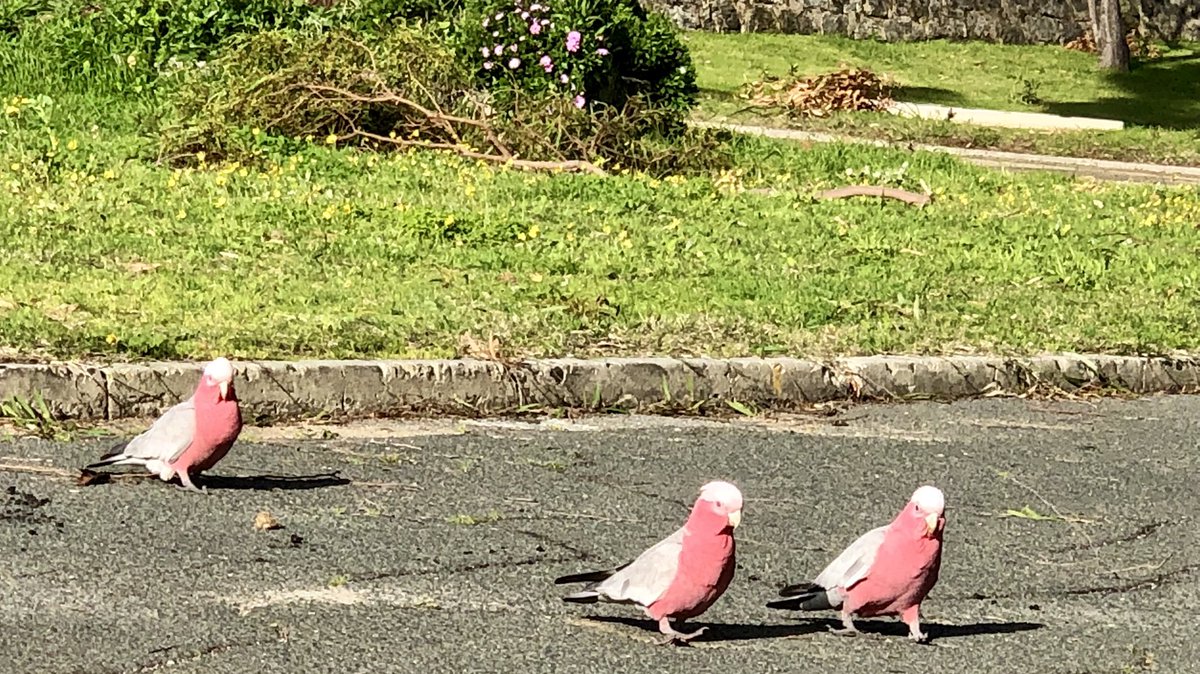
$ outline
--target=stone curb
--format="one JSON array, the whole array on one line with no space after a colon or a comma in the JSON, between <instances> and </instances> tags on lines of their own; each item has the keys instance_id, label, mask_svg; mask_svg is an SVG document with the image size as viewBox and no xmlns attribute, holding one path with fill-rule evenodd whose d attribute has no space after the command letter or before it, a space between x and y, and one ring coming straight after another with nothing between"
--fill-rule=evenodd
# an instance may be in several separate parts
<instances>
[{"instance_id":1,"label":"stone curb","mask_svg":"<svg viewBox=\"0 0 1200 674\"><path fill-rule=\"evenodd\" d=\"M235 361L237 389L247 423L317 417L345 418L417 413L502 414L540 408L566 407L593 410L625 409L646 412L681 412L711 405L726 407L731 402L762 408L785 409L832 401L885 401L1015 395L1037 390L1049 393L1103 390L1136 393L1180 393L1200 391L1200 361L1191 357L1132 357L1065 353L1024 358L969 356L935 357L878 356L845 358L825 362L790 358L672 358L542 359L508 364L480 360L306 361ZM57 418L94 421L157 415L192 392L203 364L157 362L144 364L0 364L0 400L43 401Z\"/></svg>"},{"instance_id":2,"label":"stone curb","mask_svg":"<svg viewBox=\"0 0 1200 674\"><path fill-rule=\"evenodd\" d=\"M791 140L827 143L837 142L938 152L952 155L974 164L984 167L1018 171L1042 170L1106 180L1192 185L1200 183L1200 167L1166 165L1008 152L923 144L899 143L855 137L751 125L744 125L699 121L692 121L691 125L698 128L725 129L734 132Z\"/></svg>"}]
</instances>

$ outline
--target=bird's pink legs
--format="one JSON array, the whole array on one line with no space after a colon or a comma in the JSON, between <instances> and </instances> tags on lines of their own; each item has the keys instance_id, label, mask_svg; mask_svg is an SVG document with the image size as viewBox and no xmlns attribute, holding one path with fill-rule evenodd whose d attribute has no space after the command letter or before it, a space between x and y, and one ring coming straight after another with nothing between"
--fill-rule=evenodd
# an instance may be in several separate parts
<instances>
[{"instance_id":1,"label":"bird's pink legs","mask_svg":"<svg viewBox=\"0 0 1200 674\"><path fill-rule=\"evenodd\" d=\"M708 627L701 627L695 631L690 633L681 633L675 630L671 627L669 618L665 616L659 620L659 630L666 637L658 643L664 645L674 642L686 643L692 639L704 633Z\"/></svg>"},{"instance_id":2,"label":"bird's pink legs","mask_svg":"<svg viewBox=\"0 0 1200 674\"><path fill-rule=\"evenodd\" d=\"M922 632L920 628L919 605L914 605L902 611L900 615L901 619L909 628L909 638L918 643L926 641L928 637L927 633Z\"/></svg>"},{"instance_id":3,"label":"bird's pink legs","mask_svg":"<svg viewBox=\"0 0 1200 674\"><path fill-rule=\"evenodd\" d=\"M862 633L854 626L852 614L843 611L841 615L843 626L841 629L830 628L830 630L833 634L841 636L857 636Z\"/></svg>"},{"instance_id":4,"label":"bird's pink legs","mask_svg":"<svg viewBox=\"0 0 1200 674\"><path fill-rule=\"evenodd\" d=\"M183 488L198 493L208 493L195 486L191 478L190 473L187 469L178 471L178 475Z\"/></svg>"}]
</instances>

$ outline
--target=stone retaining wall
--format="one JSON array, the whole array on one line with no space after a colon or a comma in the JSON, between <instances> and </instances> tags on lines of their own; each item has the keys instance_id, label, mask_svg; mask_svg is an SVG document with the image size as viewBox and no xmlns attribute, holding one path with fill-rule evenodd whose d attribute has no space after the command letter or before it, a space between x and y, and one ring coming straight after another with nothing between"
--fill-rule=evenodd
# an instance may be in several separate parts
<instances>
[{"instance_id":1,"label":"stone retaining wall","mask_svg":"<svg viewBox=\"0 0 1200 674\"><path fill-rule=\"evenodd\" d=\"M663 12L683 28L727 32L764 32L838 34L858 38L874 38L890 41L937 39L975 39L1018 44L1064 43L1081 35L1088 23L1087 0L645 0L647 6ZM1200 0L1141 0L1124 2L1132 26L1139 15L1150 33L1168 39L1200 39Z\"/></svg>"}]
</instances>

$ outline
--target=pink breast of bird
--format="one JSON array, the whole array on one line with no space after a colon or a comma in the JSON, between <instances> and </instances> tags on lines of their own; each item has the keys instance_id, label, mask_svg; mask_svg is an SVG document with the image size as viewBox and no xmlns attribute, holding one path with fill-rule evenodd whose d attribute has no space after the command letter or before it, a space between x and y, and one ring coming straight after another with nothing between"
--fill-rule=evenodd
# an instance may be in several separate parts
<instances>
[{"instance_id":1,"label":"pink breast of bird","mask_svg":"<svg viewBox=\"0 0 1200 674\"><path fill-rule=\"evenodd\" d=\"M897 614L913 606L919 605L937 582L941 561L941 531L933 537L920 536L892 528L885 537L867 577L852 587L846 594L843 610L864 617Z\"/></svg>"},{"instance_id":2,"label":"pink breast of bird","mask_svg":"<svg viewBox=\"0 0 1200 674\"><path fill-rule=\"evenodd\" d=\"M178 471L189 470L194 473L211 469L227 454L239 435L242 425L239 405L231 386L228 397L224 400L219 400L202 395L204 392L198 389L195 401L196 426L192 442L171 465Z\"/></svg>"},{"instance_id":3,"label":"pink breast of bird","mask_svg":"<svg viewBox=\"0 0 1200 674\"><path fill-rule=\"evenodd\" d=\"M718 532L708 533L701 527L696 527L696 533L691 533L693 521L689 520L689 533L685 536L680 554L676 576L661 597L646 608L647 614L656 621L665 616L684 619L695 617L705 612L725 591L733 579L735 568L735 542L730 529L726 528Z\"/></svg>"}]
</instances>

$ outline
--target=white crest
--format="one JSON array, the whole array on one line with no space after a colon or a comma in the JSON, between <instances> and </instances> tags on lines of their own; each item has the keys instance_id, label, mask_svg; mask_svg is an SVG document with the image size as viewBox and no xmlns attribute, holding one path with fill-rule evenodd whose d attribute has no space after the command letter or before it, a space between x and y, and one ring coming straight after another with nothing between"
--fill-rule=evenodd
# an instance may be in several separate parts
<instances>
[{"instance_id":1,"label":"white crest","mask_svg":"<svg viewBox=\"0 0 1200 674\"><path fill-rule=\"evenodd\" d=\"M933 486L926 485L917 489L913 494L909 502L915 503L923 512L935 512L939 514L943 512L945 503L944 496L941 490Z\"/></svg>"},{"instance_id":2,"label":"white crest","mask_svg":"<svg viewBox=\"0 0 1200 674\"><path fill-rule=\"evenodd\" d=\"M204 374L211 378L216 382L232 382L234 375L234 369L230 361L223 357L219 357L209 363L204 370Z\"/></svg>"},{"instance_id":3,"label":"white crest","mask_svg":"<svg viewBox=\"0 0 1200 674\"><path fill-rule=\"evenodd\" d=\"M700 491L700 498L707 501L720 502L732 511L741 509L743 501L743 497L739 489L731 483L722 481L715 481L705 484Z\"/></svg>"}]
</instances>

